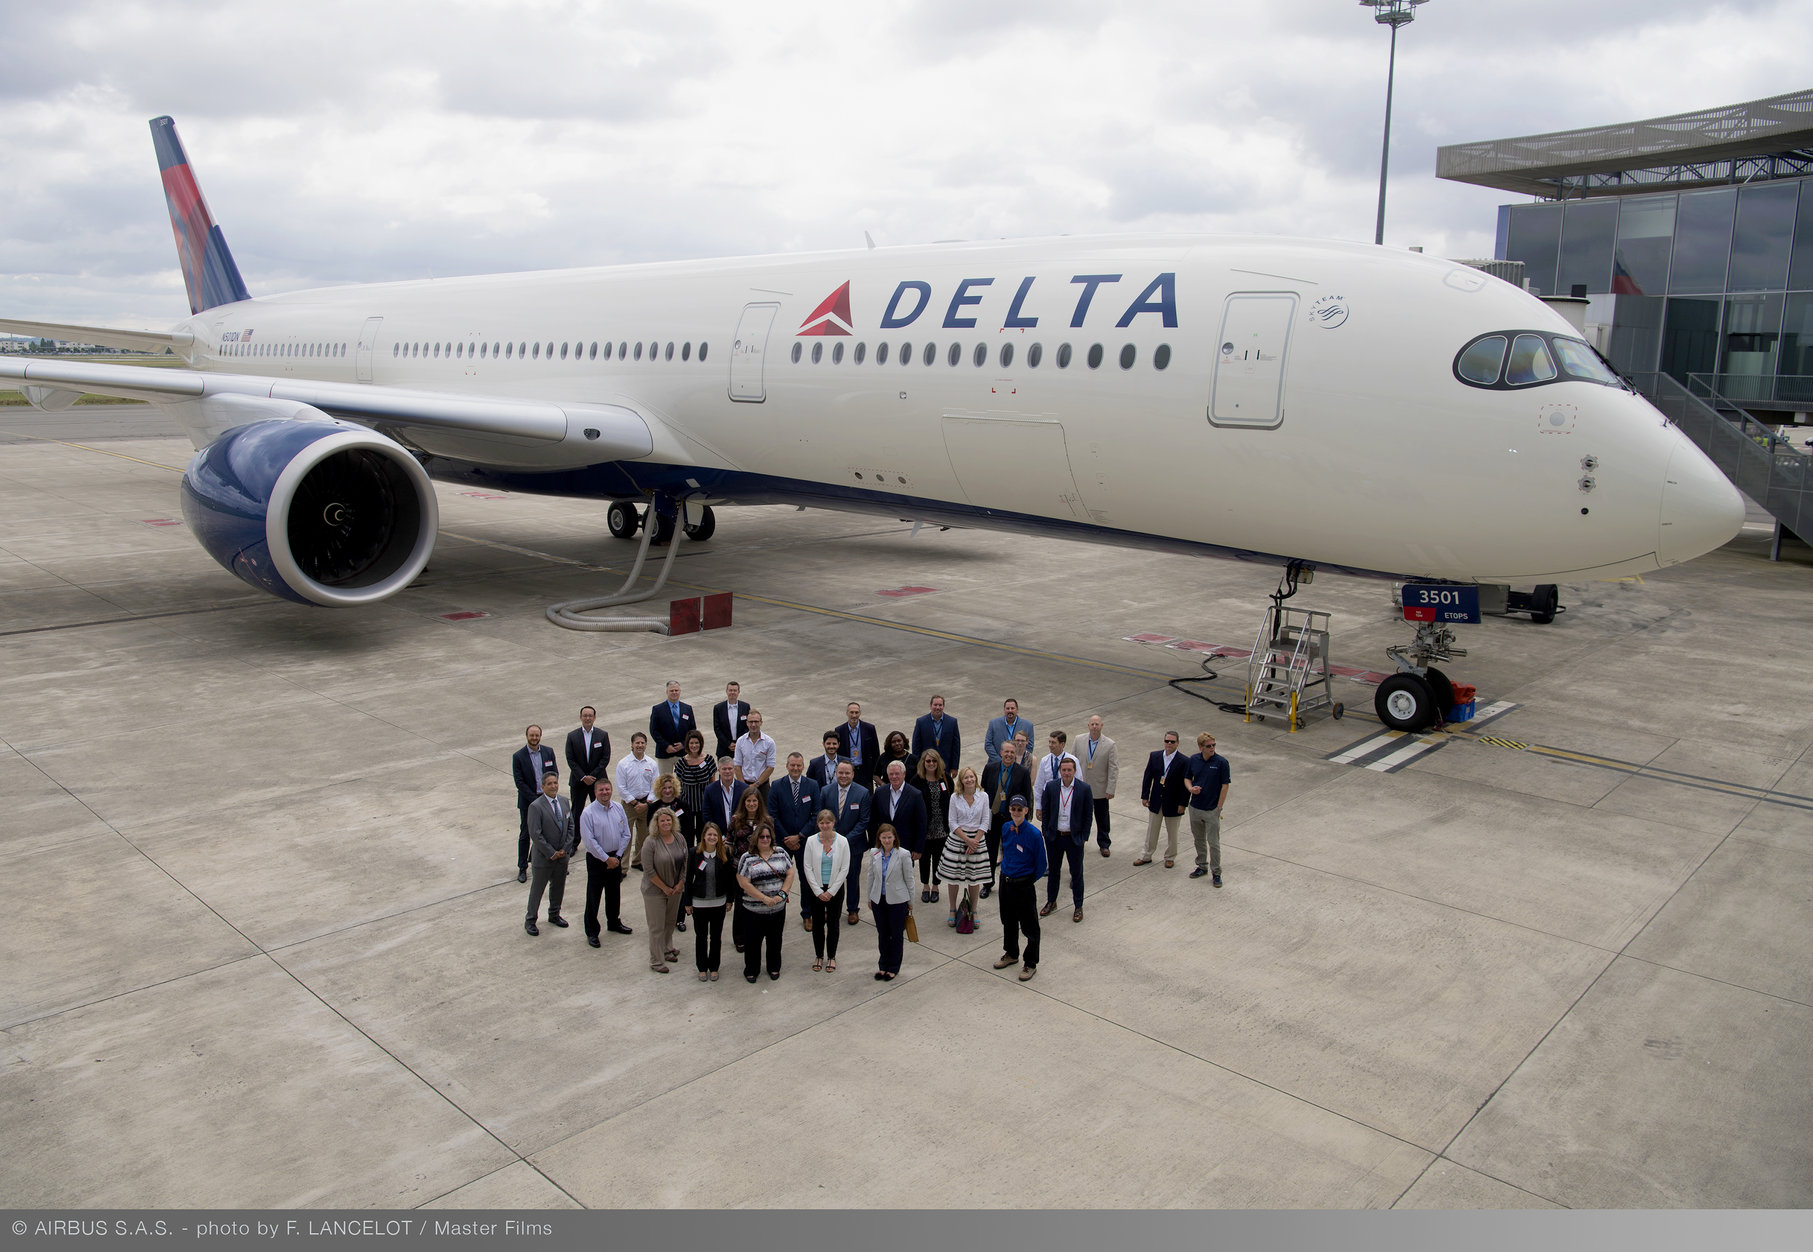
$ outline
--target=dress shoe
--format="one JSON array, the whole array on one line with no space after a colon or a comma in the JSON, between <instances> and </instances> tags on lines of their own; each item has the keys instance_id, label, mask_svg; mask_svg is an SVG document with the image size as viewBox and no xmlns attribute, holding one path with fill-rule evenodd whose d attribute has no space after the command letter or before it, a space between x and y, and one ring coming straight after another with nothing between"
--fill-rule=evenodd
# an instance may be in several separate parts
<instances>
[{"instance_id":1,"label":"dress shoe","mask_svg":"<svg viewBox=\"0 0 1813 1252\"><path fill-rule=\"evenodd\" d=\"M1039 909L1039 916L1043 917L1048 916L1054 912L1056 908L1055 902L1048 902Z\"/></svg>"},{"instance_id":2,"label":"dress shoe","mask_svg":"<svg viewBox=\"0 0 1813 1252\"><path fill-rule=\"evenodd\" d=\"M664 963L654 963L650 965L651 971L663 974L670 972L670 967Z\"/></svg>"},{"instance_id":3,"label":"dress shoe","mask_svg":"<svg viewBox=\"0 0 1813 1252\"><path fill-rule=\"evenodd\" d=\"M619 922L613 922L608 925L607 929L612 933L625 935L629 935L634 933L632 928Z\"/></svg>"},{"instance_id":4,"label":"dress shoe","mask_svg":"<svg viewBox=\"0 0 1813 1252\"><path fill-rule=\"evenodd\" d=\"M1190 873L1189 877L1193 879L1205 876L1210 872L1204 867L1198 866Z\"/></svg>"},{"instance_id":5,"label":"dress shoe","mask_svg":"<svg viewBox=\"0 0 1813 1252\"><path fill-rule=\"evenodd\" d=\"M594 948L601 948L601 941L598 935L594 934L588 934L587 939L588 945Z\"/></svg>"},{"instance_id":6,"label":"dress shoe","mask_svg":"<svg viewBox=\"0 0 1813 1252\"><path fill-rule=\"evenodd\" d=\"M549 923L559 928L566 928L570 925L563 917L557 914L553 914L548 917Z\"/></svg>"},{"instance_id":7,"label":"dress shoe","mask_svg":"<svg viewBox=\"0 0 1813 1252\"><path fill-rule=\"evenodd\" d=\"M983 885L980 892L980 898L986 899L991 896L993 885L992 881Z\"/></svg>"},{"instance_id":8,"label":"dress shoe","mask_svg":"<svg viewBox=\"0 0 1813 1252\"><path fill-rule=\"evenodd\" d=\"M1222 877L1220 871L1214 871L1212 879L1212 886L1216 888L1222 887Z\"/></svg>"},{"instance_id":9,"label":"dress shoe","mask_svg":"<svg viewBox=\"0 0 1813 1252\"><path fill-rule=\"evenodd\" d=\"M1170 868L1174 867L1175 861L1172 859L1167 858L1164 862L1164 868Z\"/></svg>"},{"instance_id":10,"label":"dress shoe","mask_svg":"<svg viewBox=\"0 0 1813 1252\"><path fill-rule=\"evenodd\" d=\"M526 870L519 869L517 880L520 883L526 883L528 880L528 876Z\"/></svg>"},{"instance_id":11,"label":"dress shoe","mask_svg":"<svg viewBox=\"0 0 1813 1252\"><path fill-rule=\"evenodd\" d=\"M747 983L754 984L757 982L757 975L753 974L745 974L745 979Z\"/></svg>"},{"instance_id":12,"label":"dress shoe","mask_svg":"<svg viewBox=\"0 0 1813 1252\"><path fill-rule=\"evenodd\" d=\"M876 971L873 977L875 981L885 981L887 976L883 971Z\"/></svg>"},{"instance_id":13,"label":"dress shoe","mask_svg":"<svg viewBox=\"0 0 1813 1252\"><path fill-rule=\"evenodd\" d=\"M1132 864L1136 867L1146 865L1151 863L1151 858L1143 856L1136 858Z\"/></svg>"},{"instance_id":14,"label":"dress shoe","mask_svg":"<svg viewBox=\"0 0 1813 1252\"><path fill-rule=\"evenodd\" d=\"M1110 848L1106 846L1102 846L1100 849L1101 856L1106 858L1111 856Z\"/></svg>"},{"instance_id":15,"label":"dress shoe","mask_svg":"<svg viewBox=\"0 0 1813 1252\"><path fill-rule=\"evenodd\" d=\"M855 912L851 912L847 915L846 924L853 926L858 925L860 921L860 914Z\"/></svg>"},{"instance_id":16,"label":"dress shoe","mask_svg":"<svg viewBox=\"0 0 1813 1252\"><path fill-rule=\"evenodd\" d=\"M675 927L676 931L683 933L687 931L687 926L685 920L678 920Z\"/></svg>"},{"instance_id":17,"label":"dress shoe","mask_svg":"<svg viewBox=\"0 0 1813 1252\"><path fill-rule=\"evenodd\" d=\"M529 936L539 936L540 932L538 927L533 919L525 921L524 929Z\"/></svg>"},{"instance_id":18,"label":"dress shoe","mask_svg":"<svg viewBox=\"0 0 1813 1252\"><path fill-rule=\"evenodd\" d=\"M1018 980L1023 982L1031 979L1036 972L1036 966L1023 966L1018 976Z\"/></svg>"},{"instance_id":19,"label":"dress shoe","mask_svg":"<svg viewBox=\"0 0 1813 1252\"><path fill-rule=\"evenodd\" d=\"M1083 919L1083 909L1079 907L1073 911L1073 923L1080 923Z\"/></svg>"},{"instance_id":20,"label":"dress shoe","mask_svg":"<svg viewBox=\"0 0 1813 1252\"><path fill-rule=\"evenodd\" d=\"M1004 969L1020 962L1020 958L1016 955L1014 956L1005 956L995 961L993 967L996 969Z\"/></svg>"}]
</instances>

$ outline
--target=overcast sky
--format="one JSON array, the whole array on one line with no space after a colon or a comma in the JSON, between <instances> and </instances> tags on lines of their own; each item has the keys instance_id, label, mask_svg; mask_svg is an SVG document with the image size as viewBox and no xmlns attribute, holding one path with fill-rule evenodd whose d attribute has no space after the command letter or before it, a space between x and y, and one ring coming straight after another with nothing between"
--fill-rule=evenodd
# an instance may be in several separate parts
<instances>
[{"instance_id":1,"label":"overcast sky","mask_svg":"<svg viewBox=\"0 0 1813 1252\"><path fill-rule=\"evenodd\" d=\"M8 57L0 88L0 316L161 328L188 312L146 121L173 114L202 186L253 294L395 278L862 246L865 229L883 246L959 238L1139 232L1270 233L1372 239L1389 34L1354 0L1125 0L931 0L865 3L459 3L62 3L4 7ZM1431 0L1399 37L1387 243L1455 257L1490 256L1499 192L1434 180L1437 145L1625 121L1805 89L1813 0Z\"/></svg>"}]
</instances>

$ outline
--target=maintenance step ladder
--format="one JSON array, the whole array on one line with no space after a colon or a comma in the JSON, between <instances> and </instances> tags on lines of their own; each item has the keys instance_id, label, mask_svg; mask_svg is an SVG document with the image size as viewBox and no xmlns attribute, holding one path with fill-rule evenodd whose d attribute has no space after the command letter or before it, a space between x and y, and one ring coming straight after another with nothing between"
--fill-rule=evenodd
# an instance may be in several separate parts
<instances>
[{"instance_id":1,"label":"maintenance step ladder","mask_svg":"<svg viewBox=\"0 0 1813 1252\"><path fill-rule=\"evenodd\" d=\"M1275 605L1268 610L1249 660L1246 709L1247 720L1280 714L1286 716L1291 733L1296 732L1308 712L1327 707L1338 721L1345 709L1333 699L1329 669L1330 613Z\"/></svg>"}]
</instances>

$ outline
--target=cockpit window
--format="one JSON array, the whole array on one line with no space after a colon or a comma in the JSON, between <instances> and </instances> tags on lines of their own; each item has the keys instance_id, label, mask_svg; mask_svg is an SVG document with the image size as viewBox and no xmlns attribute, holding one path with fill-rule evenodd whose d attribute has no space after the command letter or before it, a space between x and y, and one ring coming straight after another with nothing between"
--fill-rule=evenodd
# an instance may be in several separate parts
<instances>
[{"instance_id":1,"label":"cockpit window","mask_svg":"<svg viewBox=\"0 0 1813 1252\"><path fill-rule=\"evenodd\" d=\"M1584 341L1557 337L1553 341L1554 350L1564 370L1573 377L1610 386L1622 385L1617 376L1594 350Z\"/></svg>"},{"instance_id":2,"label":"cockpit window","mask_svg":"<svg viewBox=\"0 0 1813 1252\"><path fill-rule=\"evenodd\" d=\"M1555 378L1558 371L1542 336L1535 334L1519 334L1513 342L1505 379L1510 386L1523 386L1549 381Z\"/></svg>"},{"instance_id":3,"label":"cockpit window","mask_svg":"<svg viewBox=\"0 0 1813 1252\"><path fill-rule=\"evenodd\" d=\"M1507 347L1507 338L1502 335L1491 335L1476 341L1461 353L1455 369L1463 380L1483 386L1490 386L1497 382Z\"/></svg>"},{"instance_id":4,"label":"cockpit window","mask_svg":"<svg viewBox=\"0 0 1813 1252\"><path fill-rule=\"evenodd\" d=\"M1619 388L1626 385L1595 350L1583 339L1534 330L1508 330L1484 333L1464 345L1453 362L1455 378L1471 386L1498 390L1523 388L1557 382L1582 381Z\"/></svg>"}]
</instances>

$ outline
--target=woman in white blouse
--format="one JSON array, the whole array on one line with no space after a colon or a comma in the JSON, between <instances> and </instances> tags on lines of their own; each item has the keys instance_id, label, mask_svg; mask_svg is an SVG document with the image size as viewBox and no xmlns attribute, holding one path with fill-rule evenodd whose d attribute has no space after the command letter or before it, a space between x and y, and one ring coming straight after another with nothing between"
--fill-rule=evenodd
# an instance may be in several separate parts
<instances>
[{"instance_id":1,"label":"woman in white blouse","mask_svg":"<svg viewBox=\"0 0 1813 1252\"><path fill-rule=\"evenodd\" d=\"M950 832L944 846L940 874L947 888L950 925L955 925L959 891L967 887L972 913L976 909L981 885L990 880L991 872L985 835L990 823L988 798L978 790L978 779L974 769L966 766L959 773L956 793L951 797L948 810Z\"/></svg>"},{"instance_id":2,"label":"woman in white blouse","mask_svg":"<svg viewBox=\"0 0 1813 1252\"><path fill-rule=\"evenodd\" d=\"M817 816L817 835L807 838L801 850L801 860L806 886L806 902L812 923L810 927L815 950L814 971L835 971L840 922L849 867L850 849L847 839L835 830L836 816L831 810L821 810Z\"/></svg>"}]
</instances>

